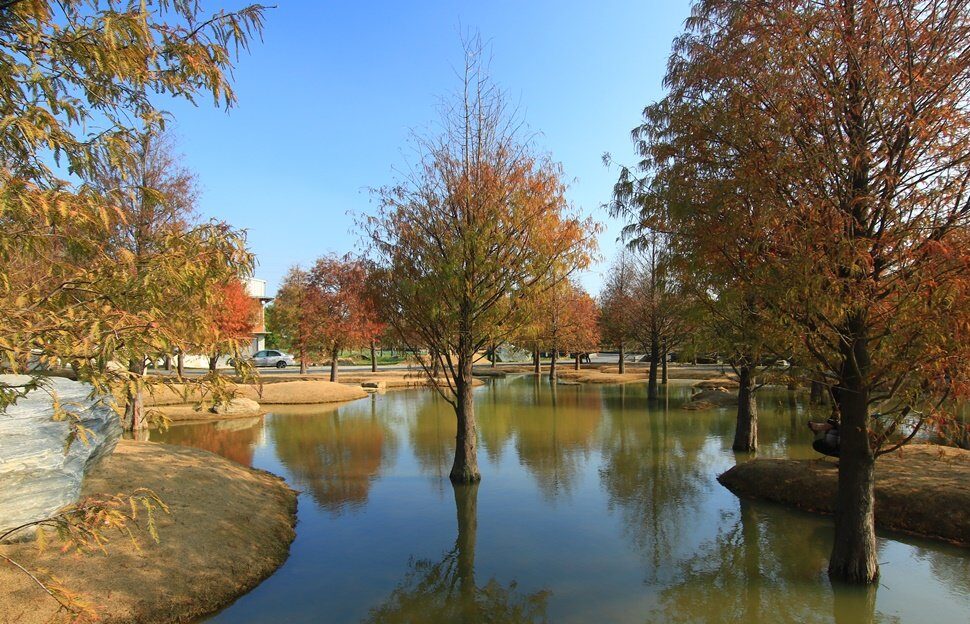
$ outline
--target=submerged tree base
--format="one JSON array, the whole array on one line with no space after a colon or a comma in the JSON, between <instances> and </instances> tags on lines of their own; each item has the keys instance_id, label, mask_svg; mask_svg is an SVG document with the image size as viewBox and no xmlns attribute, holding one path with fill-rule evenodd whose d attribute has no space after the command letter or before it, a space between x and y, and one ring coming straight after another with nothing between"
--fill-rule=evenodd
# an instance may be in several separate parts
<instances>
[{"instance_id":1,"label":"submerged tree base","mask_svg":"<svg viewBox=\"0 0 970 624\"><path fill-rule=\"evenodd\" d=\"M970 546L970 451L930 445L911 445L877 460L875 475L875 522L878 527ZM718 481L739 496L762 499L789 505L808 511L829 514L834 514L837 488L838 464L831 460L796 460L760 459L740 464L719 476ZM856 573L852 570L834 570L839 579L851 579Z\"/></svg>"},{"instance_id":2,"label":"submerged tree base","mask_svg":"<svg viewBox=\"0 0 970 624\"><path fill-rule=\"evenodd\" d=\"M107 554L62 555L54 544L40 554L34 542L0 546L0 552L17 559L31 569L44 568L56 577L62 586L81 595L97 610L102 622L161 623L190 621L222 608L257 585L286 561L295 532L296 494L282 480L266 472L250 469L205 451L153 443L121 441L113 455L105 459L85 480L83 495L110 494L146 487L152 490L169 505L172 514L156 517L160 543L136 532L141 550L119 535L106 546ZM52 621L59 604L8 565L0 569L0 620L29 624Z\"/></svg>"}]
</instances>

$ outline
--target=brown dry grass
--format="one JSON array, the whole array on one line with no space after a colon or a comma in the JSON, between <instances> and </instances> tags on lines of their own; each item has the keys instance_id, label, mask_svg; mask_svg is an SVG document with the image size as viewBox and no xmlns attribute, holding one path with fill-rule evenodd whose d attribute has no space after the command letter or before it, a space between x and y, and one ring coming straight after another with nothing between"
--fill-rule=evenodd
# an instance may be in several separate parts
<instances>
[{"instance_id":1,"label":"brown dry grass","mask_svg":"<svg viewBox=\"0 0 970 624\"><path fill-rule=\"evenodd\" d=\"M85 480L84 494L127 492L139 487L150 488L168 504L172 514L158 518L159 544L143 535L139 552L126 538L116 537L108 547L108 554L62 555L53 547L40 554L32 543L1 546L2 552L34 567L47 568L68 588L86 595L97 607L103 623L161 623L189 621L223 607L258 584L286 560L294 534L296 495L279 477L242 466L205 451L152 443L121 441L115 453L94 469ZM22 575L5 566L0 568L0 622L24 624L46 623L56 616L57 604Z\"/></svg>"},{"instance_id":2,"label":"brown dry grass","mask_svg":"<svg viewBox=\"0 0 970 624\"><path fill-rule=\"evenodd\" d=\"M227 413L221 414L213 413L207 408L196 409L195 405L179 404L181 405L165 405L152 408L154 410L162 414L170 421L174 423L184 422L185 423L219 420L239 419L252 418L266 413L268 411L263 409L253 412Z\"/></svg>"},{"instance_id":3,"label":"brown dry grass","mask_svg":"<svg viewBox=\"0 0 970 624\"><path fill-rule=\"evenodd\" d=\"M340 383L357 386L367 382L384 382L386 389L400 389L426 387L430 385L426 375L423 371L392 370L375 372L365 371L357 371L339 375ZM447 380L444 376L437 380L440 386L447 386ZM473 387L483 385L484 381L477 379L472 380Z\"/></svg>"},{"instance_id":4,"label":"brown dry grass","mask_svg":"<svg viewBox=\"0 0 970 624\"><path fill-rule=\"evenodd\" d=\"M253 385L243 385L237 386L238 395L255 400L262 405L293 404L316 404L349 401L368 396L363 390L345 384L319 380L305 380L266 384L261 387Z\"/></svg>"},{"instance_id":5,"label":"brown dry grass","mask_svg":"<svg viewBox=\"0 0 970 624\"><path fill-rule=\"evenodd\" d=\"M876 526L970 546L970 451L931 445L910 445L896 452L879 458L876 463L875 518ZM797 460L759 459L738 465L720 476L719 481L737 495L774 501L810 511L828 514L834 512L838 474L837 462L828 460Z\"/></svg>"},{"instance_id":6,"label":"brown dry grass","mask_svg":"<svg viewBox=\"0 0 970 624\"><path fill-rule=\"evenodd\" d=\"M238 396L249 398L266 405L287 404L325 403L349 401L367 396L362 390L340 383L334 383L316 378L295 379L291 378L284 381L275 380L271 383L255 384L238 384L233 386ZM154 387L144 398L145 405L154 407L180 405L189 405L200 401L204 398L197 384L189 382ZM187 414L187 410L174 410Z\"/></svg>"},{"instance_id":7,"label":"brown dry grass","mask_svg":"<svg viewBox=\"0 0 970 624\"><path fill-rule=\"evenodd\" d=\"M730 389L735 389L739 387L739 384L737 380L733 378L724 376L726 377L717 377L701 381L694 384L694 387L702 389L715 389L719 388Z\"/></svg>"},{"instance_id":8,"label":"brown dry grass","mask_svg":"<svg viewBox=\"0 0 970 624\"><path fill-rule=\"evenodd\" d=\"M690 401L683 405L681 409L697 411L737 405L738 401L737 393L733 391L727 391L720 388L714 388L712 389L705 389L692 395Z\"/></svg>"}]
</instances>

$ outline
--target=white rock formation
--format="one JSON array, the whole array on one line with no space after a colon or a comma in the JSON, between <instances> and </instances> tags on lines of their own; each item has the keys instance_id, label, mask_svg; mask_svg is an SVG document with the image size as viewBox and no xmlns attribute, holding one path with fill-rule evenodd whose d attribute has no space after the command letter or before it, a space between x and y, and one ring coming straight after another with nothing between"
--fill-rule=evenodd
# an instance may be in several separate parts
<instances>
[{"instance_id":1,"label":"white rock formation","mask_svg":"<svg viewBox=\"0 0 970 624\"><path fill-rule=\"evenodd\" d=\"M32 391L0 414L0 535L11 528L48 517L62 507L78 500L84 474L99 460L112 452L121 434L121 427L116 413L109 405L99 404L87 398L91 389L89 385L62 378L51 377L44 380L44 387ZM81 425L90 433L88 441L75 440L67 447L70 429L68 421L54 421L53 394L64 409L78 415ZM0 375L0 384L11 386L26 384L31 377L16 375ZM32 532L19 532L9 539L26 538Z\"/></svg>"}]
</instances>

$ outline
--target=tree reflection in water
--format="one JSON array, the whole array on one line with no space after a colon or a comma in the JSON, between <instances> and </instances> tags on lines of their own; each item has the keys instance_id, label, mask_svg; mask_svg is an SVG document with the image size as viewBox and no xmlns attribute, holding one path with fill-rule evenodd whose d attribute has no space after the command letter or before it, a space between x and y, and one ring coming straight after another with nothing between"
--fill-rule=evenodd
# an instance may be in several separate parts
<instances>
[{"instance_id":1,"label":"tree reflection in water","mask_svg":"<svg viewBox=\"0 0 970 624\"><path fill-rule=\"evenodd\" d=\"M578 386L565 386L561 388L543 381L534 394L532 404L514 404L507 402L500 404L496 417L500 417L501 412L507 411L519 461L535 479L544 497L548 500L570 495L594 448L594 438L602 419L599 403L591 393L581 393ZM482 426L487 426L484 418Z\"/></svg>"},{"instance_id":2,"label":"tree reflection in water","mask_svg":"<svg viewBox=\"0 0 970 624\"><path fill-rule=\"evenodd\" d=\"M644 621L685 622L757 622L863 624L898 622L897 618L881 616L875 613L876 586L869 587L830 585L823 576L831 544L831 529L815 524L812 530L796 514L762 513L767 504L738 499L738 511L725 518L716 538L705 544L688 559L679 564L678 580L662 590L657 608Z\"/></svg>"},{"instance_id":3,"label":"tree reflection in water","mask_svg":"<svg viewBox=\"0 0 970 624\"><path fill-rule=\"evenodd\" d=\"M620 511L625 529L637 548L648 561L646 582L654 584L669 574L670 565L679 556L675 551L694 530L690 522L698 513L711 482L711 468L701 457L706 441L721 433L710 429L720 427L719 419L698 412L678 411L673 414L664 405L651 407L642 388L629 389L622 385L603 390L603 411L609 415L609 429L602 442L603 463L598 476L609 497L609 509ZM670 405L679 405L678 397L670 400Z\"/></svg>"},{"instance_id":4,"label":"tree reflection in water","mask_svg":"<svg viewBox=\"0 0 970 624\"><path fill-rule=\"evenodd\" d=\"M319 506L337 515L348 509L357 509L366 504L371 485L386 466L396 445L396 438L373 411L368 416L349 409L317 406L315 413L283 412L268 421L268 428L273 439L278 457L287 468L296 486L307 489Z\"/></svg>"},{"instance_id":5,"label":"tree reflection in water","mask_svg":"<svg viewBox=\"0 0 970 624\"><path fill-rule=\"evenodd\" d=\"M536 480L544 497L548 499L569 494L595 446L593 440L602 419L598 397L591 393L581 392L579 387L550 388L547 382L533 382L502 386L503 401L495 400L495 386L477 389L476 394L479 432L485 454L493 464L498 462L511 444L518 460ZM449 406L434 394L419 403L413 418L409 419L409 439L420 468L438 486L446 476L453 458L456 428L454 416Z\"/></svg>"},{"instance_id":6,"label":"tree reflection in water","mask_svg":"<svg viewBox=\"0 0 970 624\"><path fill-rule=\"evenodd\" d=\"M475 553L477 533L477 497L479 484L453 486L457 516L458 534L453 548L439 561L424 560L410 561L408 573L383 604L371 610L366 622L383 623L468 623L487 622L500 624L547 622L546 610L550 592L546 591L524 594L518 592L515 581L505 586L493 578L480 586L475 575Z\"/></svg>"},{"instance_id":7,"label":"tree reflection in water","mask_svg":"<svg viewBox=\"0 0 970 624\"><path fill-rule=\"evenodd\" d=\"M252 466L254 448L261 440L263 417L236 419L200 424L173 425L164 432L150 431L150 440L164 443L203 449L209 451L246 466Z\"/></svg>"}]
</instances>

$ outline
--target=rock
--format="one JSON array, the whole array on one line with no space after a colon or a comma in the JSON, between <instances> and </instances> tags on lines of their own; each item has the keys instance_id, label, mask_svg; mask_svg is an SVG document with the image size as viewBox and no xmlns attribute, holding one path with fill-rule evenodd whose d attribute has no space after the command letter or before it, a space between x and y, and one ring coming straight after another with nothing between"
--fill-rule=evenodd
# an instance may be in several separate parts
<instances>
[{"instance_id":1,"label":"rock","mask_svg":"<svg viewBox=\"0 0 970 624\"><path fill-rule=\"evenodd\" d=\"M219 403L210 408L211 413L223 415L230 415L251 414L258 413L261 409L259 403L252 399L241 397L232 398L228 403Z\"/></svg>"},{"instance_id":2,"label":"rock","mask_svg":"<svg viewBox=\"0 0 970 624\"><path fill-rule=\"evenodd\" d=\"M361 383L361 387L366 391L374 392L386 390L387 385L386 381L365 381Z\"/></svg>"},{"instance_id":3,"label":"rock","mask_svg":"<svg viewBox=\"0 0 970 624\"><path fill-rule=\"evenodd\" d=\"M111 397L99 401L90 399L91 385L52 376L43 380L43 387L32 391L0 414L0 531L48 517L61 508L78 500L84 475L101 459L112 452L121 434L118 416L110 404ZM56 396L64 409L78 416L80 424L86 431L87 440L76 439L68 445L70 427L67 421L55 421L52 396ZM30 381L30 377L19 375L0 375L0 383L10 386L21 385ZM23 539L33 534L23 530L10 539Z\"/></svg>"}]
</instances>

